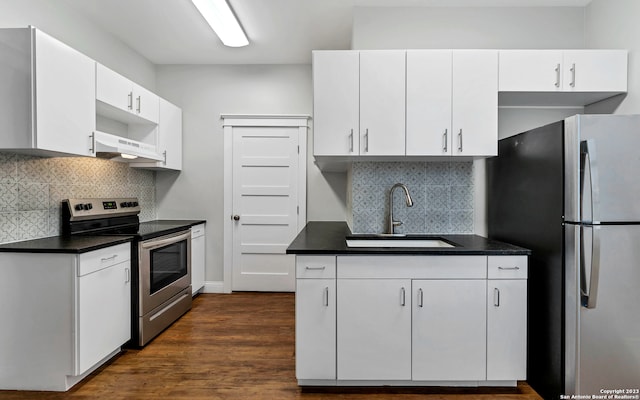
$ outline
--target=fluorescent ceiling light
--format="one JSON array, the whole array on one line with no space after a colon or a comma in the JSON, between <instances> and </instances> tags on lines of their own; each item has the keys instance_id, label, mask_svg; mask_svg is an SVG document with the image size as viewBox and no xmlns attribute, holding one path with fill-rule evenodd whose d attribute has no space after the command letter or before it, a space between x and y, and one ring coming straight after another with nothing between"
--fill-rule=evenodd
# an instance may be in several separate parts
<instances>
[{"instance_id":1,"label":"fluorescent ceiling light","mask_svg":"<svg viewBox=\"0 0 640 400\"><path fill-rule=\"evenodd\" d=\"M192 0L193 3L208 23L218 36L224 45L231 47L241 47L249 44L248 40L243 30L226 0Z\"/></svg>"},{"instance_id":2,"label":"fluorescent ceiling light","mask_svg":"<svg viewBox=\"0 0 640 400\"><path fill-rule=\"evenodd\" d=\"M133 155L124 153L121 153L121 157L125 159L135 159L139 157L137 155Z\"/></svg>"}]
</instances>

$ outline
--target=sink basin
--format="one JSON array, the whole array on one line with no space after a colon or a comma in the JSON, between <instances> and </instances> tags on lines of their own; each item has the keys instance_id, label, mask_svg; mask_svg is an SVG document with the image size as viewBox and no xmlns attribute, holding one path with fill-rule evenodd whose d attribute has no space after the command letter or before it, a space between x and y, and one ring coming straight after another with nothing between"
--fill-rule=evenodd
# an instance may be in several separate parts
<instances>
[{"instance_id":1,"label":"sink basin","mask_svg":"<svg viewBox=\"0 0 640 400\"><path fill-rule=\"evenodd\" d=\"M435 237L419 236L389 235L359 235L357 236L347 236L346 241L347 247L374 248L452 248L457 246L442 238Z\"/></svg>"}]
</instances>

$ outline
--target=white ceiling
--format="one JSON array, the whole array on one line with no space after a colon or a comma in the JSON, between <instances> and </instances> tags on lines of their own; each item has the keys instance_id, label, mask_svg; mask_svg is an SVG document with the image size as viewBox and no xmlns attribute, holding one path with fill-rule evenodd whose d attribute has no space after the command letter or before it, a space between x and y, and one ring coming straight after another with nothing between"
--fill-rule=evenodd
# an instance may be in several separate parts
<instances>
[{"instance_id":1,"label":"white ceiling","mask_svg":"<svg viewBox=\"0 0 640 400\"><path fill-rule=\"evenodd\" d=\"M541 6L585 6L592 0L228 0L242 24L250 40L250 45L243 48L227 48L222 44L197 11L190 0L63 0L71 7L87 17L103 29L108 31L155 64L287 64L310 63L311 49L349 49L351 45L351 33L354 7L518 7Z\"/></svg>"}]
</instances>

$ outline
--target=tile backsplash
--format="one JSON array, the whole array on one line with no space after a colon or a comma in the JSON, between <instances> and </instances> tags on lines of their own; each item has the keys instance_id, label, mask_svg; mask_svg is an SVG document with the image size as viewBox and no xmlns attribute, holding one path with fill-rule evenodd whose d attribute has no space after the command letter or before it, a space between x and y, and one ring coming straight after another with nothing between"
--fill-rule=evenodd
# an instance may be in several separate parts
<instances>
[{"instance_id":1,"label":"tile backsplash","mask_svg":"<svg viewBox=\"0 0 640 400\"><path fill-rule=\"evenodd\" d=\"M140 220L144 221L155 219L156 214L155 199L155 172L131 168L126 164L106 160L89 158L48 158L0 152L0 243L59 235L61 222L61 199L78 197L138 197L141 204Z\"/></svg>"},{"instance_id":2,"label":"tile backsplash","mask_svg":"<svg viewBox=\"0 0 640 400\"><path fill-rule=\"evenodd\" d=\"M388 196L390 188L396 183L404 183L408 188L413 201L413 207L406 207L404 191L398 187L394 193L394 219L404 223L396 228L396 233L417 233L468 234L474 232L474 205L473 162L354 162L352 166L351 207L353 215L352 230L356 233L381 233L386 231L388 210Z\"/></svg>"}]
</instances>

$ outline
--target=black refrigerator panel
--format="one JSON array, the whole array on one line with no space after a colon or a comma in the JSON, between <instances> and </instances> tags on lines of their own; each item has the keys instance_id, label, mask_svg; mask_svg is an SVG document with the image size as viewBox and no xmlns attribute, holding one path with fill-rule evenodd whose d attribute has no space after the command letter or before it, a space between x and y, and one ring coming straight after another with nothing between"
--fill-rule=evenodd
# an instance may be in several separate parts
<instances>
[{"instance_id":1,"label":"black refrigerator panel","mask_svg":"<svg viewBox=\"0 0 640 400\"><path fill-rule=\"evenodd\" d=\"M564 122L561 121L498 141L498 156L487 160L488 234L490 238L515 244L533 250L529 259L528 296L528 342L527 381L544 399L557 399L564 391L564 330L563 315L564 311L563 232L563 142Z\"/></svg>"}]
</instances>

